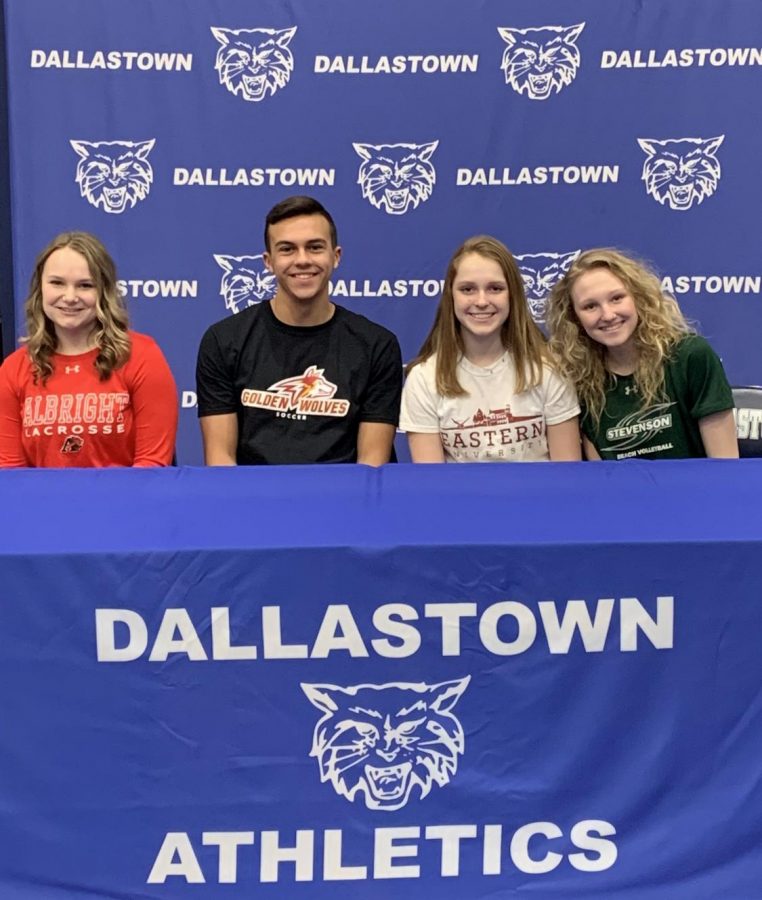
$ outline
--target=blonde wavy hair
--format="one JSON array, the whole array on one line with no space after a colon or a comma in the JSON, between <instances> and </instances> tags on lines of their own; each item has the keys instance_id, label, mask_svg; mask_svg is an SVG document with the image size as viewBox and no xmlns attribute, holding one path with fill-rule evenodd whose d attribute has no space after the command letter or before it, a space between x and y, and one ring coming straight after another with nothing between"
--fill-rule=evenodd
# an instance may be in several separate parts
<instances>
[{"instance_id":1,"label":"blonde wavy hair","mask_svg":"<svg viewBox=\"0 0 762 900\"><path fill-rule=\"evenodd\" d=\"M123 365L129 357L131 348L128 333L128 315L116 283L116 268L113 260L102 243L91 233L74 231L60 234L45 247L36 260L24 309L28 334L24 338L32 364L35 382L41 381L43 385L53 372L52 357L57 348L57 339L54 326L44 313L42 298L42 273L48 258L59 249L70 248L85 257L97 292L96 319L93 325L93 340L99 351L94 363L101 380L106 380L114 370Z\"/></svg>"},{"instance_id":2,"label":"blonde wavy hair","mask_svg":"<svg viewBox=\"0 0 762 900\"><path fill-rule=\"evenodd\" d=\"M542 379L543 364L548 361L546 339L531 317L520 272L514 258L506 246L494 237L481 235L467 239L455 252L448 265L443 290L432 327L418 354L406 367L407 374L414 367L436 354L436 386L439 393L446 397L462 396L468 393L457 380L456 367L464 352L461 325L454 313L453 287L459 264L465 255L475 254L497 262L503 272L508 288L510 308L509 316L501 329L502 345L511 353L516 371L516 392L520 393L539 384Z\"/></svg>"},{"instance_id":3,"label":"blonde wavy hair","mask_svg":"<svg viewBox=\"0 0 762 900\"><path fill-rule=\"evenodd\" d=\"M582 253L552 290L548 302L546 319L550 332L550 347L561 373L575 384L580 401L597 426L605 407L606 389L613 375L606 368L606 347L589 337L577 318L572 299L573 286L580 276L596 268L606 268L621 281L634 301L639 316L633 338L639 355L634 375L643 409L664 398L664 364L678 342L686 335L694 332L674 299L663 292L658 277L646 264L612 248L597 248Z\"/></svg>"}]
</instances>

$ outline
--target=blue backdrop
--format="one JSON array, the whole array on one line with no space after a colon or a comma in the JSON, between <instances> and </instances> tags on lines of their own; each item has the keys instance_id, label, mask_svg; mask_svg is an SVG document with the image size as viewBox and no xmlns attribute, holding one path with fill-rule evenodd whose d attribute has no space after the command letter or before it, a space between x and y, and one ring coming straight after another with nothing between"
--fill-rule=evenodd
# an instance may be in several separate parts
<instances>
[{"instance_id":1,"label":"blue backdrop","mask_svg":"<svg viewBox=\"0 0 762 900\"><path fill-rule=\"evenodd\" d=\"M180 462L200 461L192 371L199 338L209 323L270 295L272 282L262 270L262 218L271 205L290 193L312 192L334 213L345 254L333 282L336 300L394 329L408 358L416 351L431 321L447 258L464 237L484 231L502 238L520 259L538 319L548 288L578 250L595 245L619 245L653 261L685 309L717 348L734 383L762 382L757 344L761 326L758 222L762 136L756 109L760 87L762 5L748 0L618 0L562 0L464 3L459 0L392 0L381 5L365 1L133 0L127 5L99 0L6 0L16 296L20 308L35 254L56 232L76 227L100 234L118 261L135 328L156 336L175 371L182 402Z\"/></svg>"}]
</instances>

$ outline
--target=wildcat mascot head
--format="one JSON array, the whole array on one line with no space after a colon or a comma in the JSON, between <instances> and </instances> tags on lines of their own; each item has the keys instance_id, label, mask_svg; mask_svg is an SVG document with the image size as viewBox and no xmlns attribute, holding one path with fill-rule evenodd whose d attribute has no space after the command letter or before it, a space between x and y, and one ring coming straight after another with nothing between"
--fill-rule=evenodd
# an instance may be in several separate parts
<instances>
[{"instance_id":1,"label":"wildcat mascot head","mask_svg":"<svg viewBox=\"0 0 762 900\"><path fill-rule=\"evenodd\" d=\"M551 252L543 253L516 255L515 258L520 271L532 317L539 325L544 322L546 307L546 302L551 290L554 286L568 270L571 264L581 251L577 250L569 253L555 253Z\"/></svg>"},{"instance_id":2,"label":"wildcat mascot head","mask_svg":"<svg viewBox=\"0 0 762 900\"><path fill-rule=\"evenodd\" d=\"M462 725L452 710L470 682L470 675L461 679L430 685L423 683L392 683L380 685L363 684L343 687L329 684L301 684L309 701L323 714L315 726L311 755L317 758L322 782L330 781L337 793L353 802L360 793L368 809L390 811L402 808L414 793L421 799L428 795L433 784L445 786L456 773L459 755L464 752L465 740Z\"/></svg>"},{"instance_id":3,"label":"wildcat mascot head","mask_svg":"<svg viewBox=\"0 0 762 900\"><path fill-rule=\"evenodd\" d=\"M499 27L498 32L508 46L504 51L501 66L504 71L506 82L517 92L535 100L545 100L571 83L576 75L580 62L580 54L576 41L585 26L583 22L572 26L550 26L526 29Z\"/></svg>"},{"instance_id":4,"label":"wildcat mascot head","mask_svg":"<svg viewBox=\"0 0 762 900\"><path fill-rule=\"evenodd\" d=\"M672 210L689 210L694 203L699 204L715 192L721 175L721 165L715 154L724 139L724 134L711 139L691 138L659 140L639 139L638 143L647 156L643 167L642 178L650 195L661 204L668 204Z\"/></svg>"},{"instance_id":5,"label":"wildcat mascot head","mask_svg":"<svg viewBox=\"0 0 762 900\"><path fill-rule=\"evenodd\" d=\"M94 142L71 140L70 144L80 158L76 173L76 179L82 196L92 205L108 213L119 214L132 207L148 195L153 179L153 170L147 158L154 145L154 140L135 142L128 141Z\"/></svg>"},{"instance_id":6,"label":"wildcat mascot head","mask_svg":"<svg viewBox=\"0 0 762 900\"><path fill-rule=\"evenodd\" d=\"M234 256L215 254L214 259L224 272L220 287L220 294L224 298L226 309L235 314L245 308L273 298L276 288L276 280L274 275L265 268L262 254L247 256Z\"/></svg>"},{"instance_id":7,"label":"wildcat mascot head","mask_svg":"<svg viewBox=\"0 0 762 900\"><path fill-rule=\"evenodd\" d=\"M426 144L387 144L375 145L354 143L353 147L362 160L358 174L358 182L362 187L363 196L374 206L392 215L403 215L410 209L414 209L431 196L436 180L436 173L430 159L439 144L437 140Z\"/></svg>"},{"instance_id":8,"label":"wildcat mascot head","mask_svg":"<svg viewBox=\"0 0 762 900\"><path fill-rule=\"evenodd\" d=\"M294 64L293 56L288 46L296 31L295 27L277 30L264 28L242 29L210 28L219 45L215 65L221 83L232 93L247 101L258 102L273 94L288 83Z\"/></svg>"}]
</instances>

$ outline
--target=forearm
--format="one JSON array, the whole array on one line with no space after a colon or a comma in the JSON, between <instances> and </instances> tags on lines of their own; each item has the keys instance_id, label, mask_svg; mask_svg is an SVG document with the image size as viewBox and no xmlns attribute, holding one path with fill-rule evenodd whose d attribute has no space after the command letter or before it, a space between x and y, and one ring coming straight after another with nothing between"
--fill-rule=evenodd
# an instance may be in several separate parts
<instances>
[{"instance_id":1,"label":"forearm","mask_svg":"<svg viewBox=\"0 0 762 900\"><path fill-rule=\"evenodd\" d=\"M582 438L582 443L584 454L584 458L589 461L600 461L601 458L594 445L584 434Z\"/></svg>"},{"instance_id":2,"label":"forearm","mask_svg":"<svg viewBox=\"0 0 762 900\"><path fill-rule=\"evenodd\" d=\"M237 452L238 430L237 416L233 413L213 416L206 416L199 419L202 435L205 466L237 466Z\"/></svg>"},{"instance_id":3,"label":"forearm","mask_svg":"<svg viewBox=\"0 0 762 900\"><path fill-rule=\"evenodd\" d=\"M357 447L357 463L373 466L380 466L388 463L391 457L392 446L396 429L393 425L383 423L363 422L359 425Z\"/></svg>"},{"instance_id":4,"label":"forearm","mask_svg":"<svg viewBox=\"0 0 762 900\"><path fill-rule=\"evenodd\" d=\"M732 410L726 410L704 417L698 421L699 430L706 455L711 458L739 458L739 453L736 428Z\"/></svg>"},{"instance_id":5,"label":"forearm","mask_svg":"<svg viewBox=\"0 0 762 900\"><path fill-rule=\"evenodd\" d=\"M547 437L550 461L581 461L581 443L577 416L563 422L547 426Z\"/></svg>"},{"instance_id":6,"label":"forearm","mask_svg":"<svg viewBox=\"0 0 762 900\"><path fill-rule=\"evenodd\" d=\"M407 433L407 439L412 461L415 463L445 463L445 458L441 438L439 433L411 433Z\"/></svg>"}]
</instances>

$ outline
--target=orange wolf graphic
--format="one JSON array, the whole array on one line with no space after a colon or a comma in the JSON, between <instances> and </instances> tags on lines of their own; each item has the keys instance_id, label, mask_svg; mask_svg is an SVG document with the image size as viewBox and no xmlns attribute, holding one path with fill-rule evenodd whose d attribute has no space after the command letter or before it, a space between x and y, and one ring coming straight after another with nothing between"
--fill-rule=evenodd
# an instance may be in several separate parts
<instances>
[{"instance_id":1,"label":"orange wolf graphic","mask_svg":"<svg viewBox=\"0 0 762 900\"><path fill-rule=\"evenodd\" d=\"M324 369L318 369L314 364L306 369L302 375L287 378L275 383L269 387L267 391L274 391L280 394L288 396L291 407L296 409L300 400L308 398L331 398L336 394L337 386L329 381L324 376Z\"/></svg>"}]
</instances>

